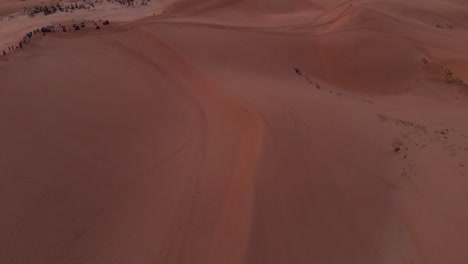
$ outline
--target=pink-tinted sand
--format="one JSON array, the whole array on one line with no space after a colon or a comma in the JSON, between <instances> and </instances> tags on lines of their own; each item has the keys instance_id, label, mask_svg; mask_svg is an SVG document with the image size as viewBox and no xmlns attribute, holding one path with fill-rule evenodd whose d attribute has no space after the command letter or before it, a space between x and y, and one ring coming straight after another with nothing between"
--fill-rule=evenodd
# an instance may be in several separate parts
<instances>
[{"instance_id":1,"label":"pink-tinted sand","mask_svg":"<svg viewBox=\"0 0 468 264\"><path fill-rule=\"evenodd\" d=\"M468 85L468 12L466 1L404 1L210 0L163 1L153 15L117 21L98 32L88 28L77 33L48 35L0 60L0 263L78 264L101 263L253 264L296 263L339 264L468 264ZM32 26L51 22L51 18L39 17L26 20ZM15 36L0 24L9 42ZM31 29L16 24L19 33Z\"/></svg>"}]
</instances>

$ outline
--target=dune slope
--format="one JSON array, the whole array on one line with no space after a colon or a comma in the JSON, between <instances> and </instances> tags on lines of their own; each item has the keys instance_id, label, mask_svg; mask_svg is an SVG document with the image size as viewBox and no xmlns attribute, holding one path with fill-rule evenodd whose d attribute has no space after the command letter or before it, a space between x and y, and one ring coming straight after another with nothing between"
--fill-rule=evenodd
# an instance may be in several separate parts
<instances>
[{"instance_id":1,"label":"dune slope","mask_svg":"<svg viewBox=\"0 0 468 264\"><path fill-rule=\"evenodd\" d=\"M468 14L460 1L424 1L425 5L398 1L224 1L181 1L165 1L166 13L116 25L100 32L51 35L0 61L0 263L324 263L429 263L467 264L468 218L465 202L468 198L468 89L466 84L468 49L464 44L468 38L463 14ZM248 12L259 16L246 18Z\"/></svg>"}]
</instances>

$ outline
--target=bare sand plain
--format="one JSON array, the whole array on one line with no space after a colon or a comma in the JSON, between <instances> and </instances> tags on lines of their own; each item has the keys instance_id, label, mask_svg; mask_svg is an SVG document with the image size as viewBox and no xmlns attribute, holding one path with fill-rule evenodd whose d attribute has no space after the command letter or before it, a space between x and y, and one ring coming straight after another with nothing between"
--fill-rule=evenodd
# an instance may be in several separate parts
<instances>
[{"instance_id":1,"label":"bare sand plain","mask_svg":"<svg viewBox=\"0 0 468 264\"><path fill-rule=\"evenodd\" d=\"M468 2L460 0L393 1L285 0L199 0L149 1L147 5L128 6L113 2L97 2L89 9L30 17L23 13L36 2L1 1L0 46L8 54L0 58L0 263L80 264L97 263L219 263L416 264L468 264L468 84ZM86 28L36 35L24 47L8 51L28 32L47 25L71 27L85 20ZM110 19L110 26L101 25L104 19Z\"/></svg>"}]
</instances>

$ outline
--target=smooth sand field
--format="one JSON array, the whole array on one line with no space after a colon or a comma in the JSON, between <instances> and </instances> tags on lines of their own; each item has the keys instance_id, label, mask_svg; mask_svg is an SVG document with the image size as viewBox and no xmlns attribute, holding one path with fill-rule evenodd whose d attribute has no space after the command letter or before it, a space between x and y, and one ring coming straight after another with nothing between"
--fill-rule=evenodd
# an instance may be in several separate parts
<instances>
[{"instance_id":1,"label":"smooth sand field","mask_svg":"<svg viewBox=\"0 0 468 264\"><path fill-rule=\"evenodd\" d=\"M110 19L110 25L97 30L89 26L80 30L37 36L27 45L0 58L0 263L77 264L101 263L254 264L312 263L321 264L468 264L468 45L468 1L456 0L379 1L299 0L201 0L153 1L147 6L130 8L107 2L96 4L95 10L31 17L21 14L22 6L10 0L1 0L0 15L19 5L17 18L0 20L0 44L3 49L21 40L24 34L38 27L90 20Z\"/></svg>"}]
</instances>

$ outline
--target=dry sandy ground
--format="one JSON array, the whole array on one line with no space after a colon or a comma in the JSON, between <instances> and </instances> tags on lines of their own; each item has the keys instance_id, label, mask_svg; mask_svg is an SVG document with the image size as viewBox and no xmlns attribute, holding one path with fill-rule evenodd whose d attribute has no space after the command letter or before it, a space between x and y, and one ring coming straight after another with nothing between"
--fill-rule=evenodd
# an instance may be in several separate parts
<instances>
[{"instance_id":1,"label":"dry sandy ground","mask_svg":"<svg viewBox=\"0 0 468 264\"><path fill-rule=\"evenodd\" d=\"M107 19L122 22L133 21L145 17L159 14L162 10L162 2L159 0L147 0L149 5L140 6L141 0L134 0L137 5L130 7L121 5L116 3L112 3L102 0L88 1L96 4L88 10L74 10L73 13L65 12L58 12L54 14L46 16L38 13L33 19L24 13L24 7L28 9L35 6L49 6L55 4L57 1L29 0L24 2L0 0L0 54L4 50L13 45L18 45L18 41L22 39L25 34L35 29L45 26L53 24L57 26L58 23L69 23L67 24L78 23L84 20L92 20ZM75 3L82 4L87 2L79 1L74 2L60 1L60 5L69 5ZM2 10L11 10L11 8L17 8L6 15ZM61 28L57 27L58 31ZM13 14L11 17L9 14Z\"/></svg>"},{"instance_id":2,"label":"dry sandy ground","mask_svg":"<svg viewBox=\"0 0 468 264\"><path fill-rule=\"evenodd\" d=\"M50 35L0 60L0 263L87 263L218 263L423 264L468 264L468 87L468 13L466 1L390 1L184 0L159 3L167 13L140 19L143 15L118 10L128 22L114 24L104 30ZM34 18L32 24L50 23L42 18ZM12 23L0 32L16 32ZM95 14L106 18L109 11Z\"/></svg>"}]
</instances>

